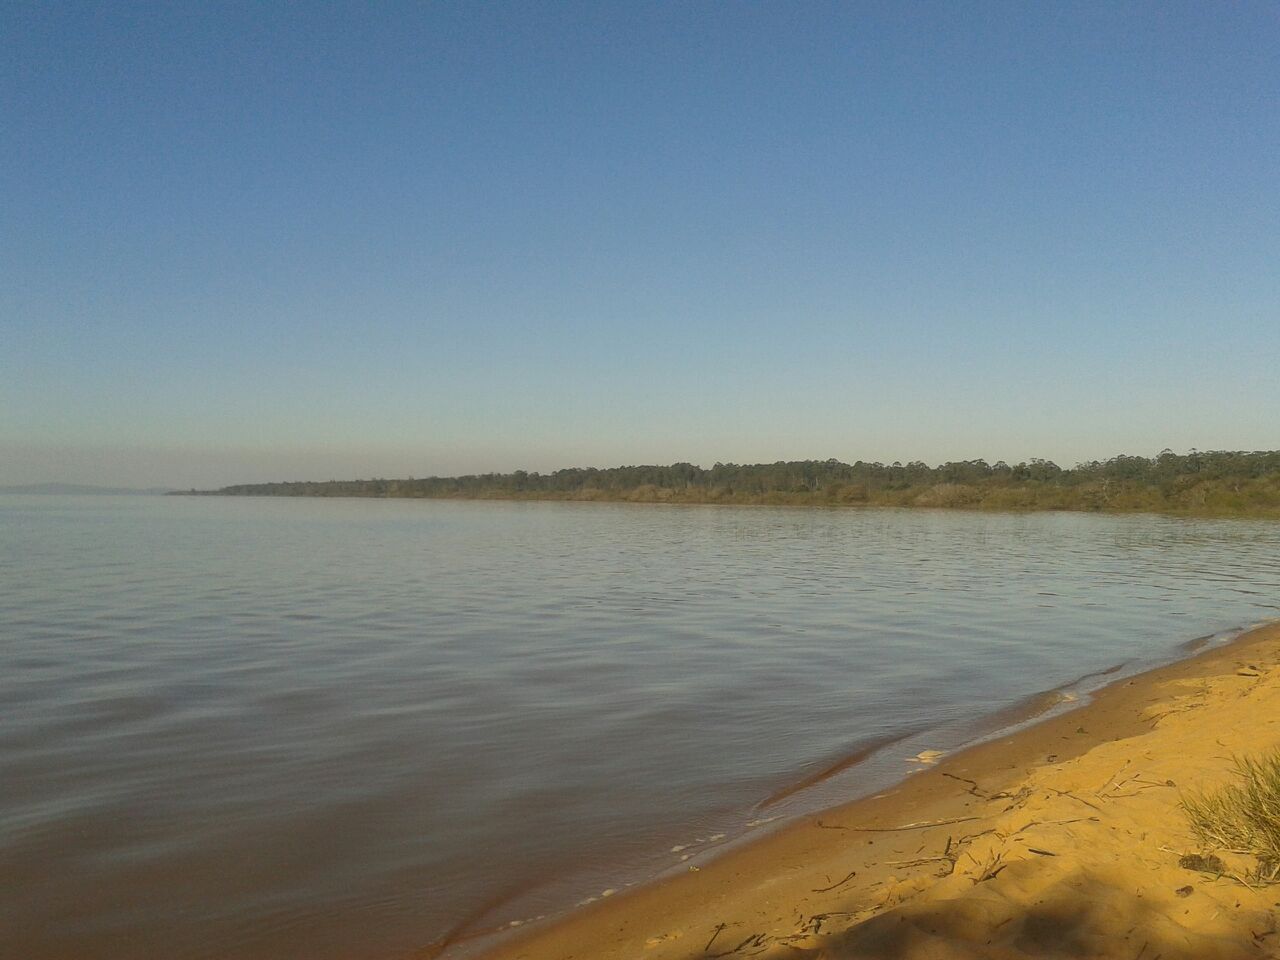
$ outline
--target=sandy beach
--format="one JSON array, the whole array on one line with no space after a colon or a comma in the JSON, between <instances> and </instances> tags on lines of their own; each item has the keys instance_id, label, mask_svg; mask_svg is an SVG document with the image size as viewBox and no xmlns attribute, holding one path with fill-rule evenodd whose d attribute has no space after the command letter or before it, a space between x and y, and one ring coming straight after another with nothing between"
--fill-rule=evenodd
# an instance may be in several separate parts
<instances>
[{"instance_id":1,"label":"sandy beach","mask_svg":"<svg viewBox=\"0 0 1280 960\"><path fill-rule=\"evenodd\" d=\"M1202 850L1179 803L1184 792L1231 782L1234 757L1280 749L1280 623L1252 629L1230 643L1106 687L1080 708L928 764L890 791L803 820L669 880L617 895L545 927L520 931L482 953L486 960L692 960L696 958L950 958L1111 957L1135 960L1280 956L1280 888L1249 881L1254 859L1219 851L1226 874L1188 869L1178 861Z\"/></svg>"}]
</instances>

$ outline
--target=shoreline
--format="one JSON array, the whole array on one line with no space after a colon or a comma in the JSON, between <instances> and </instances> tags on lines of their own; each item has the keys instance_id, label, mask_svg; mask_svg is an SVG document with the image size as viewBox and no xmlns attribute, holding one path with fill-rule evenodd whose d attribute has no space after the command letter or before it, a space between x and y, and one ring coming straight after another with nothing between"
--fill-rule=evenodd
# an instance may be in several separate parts
<instances>
[{"instance_id":1,"label":"shoreline","mask_svg":"<svg viewBox=\"0 0 1280 960\"><path fill-rule=\"evenodd\" d=\"M175 490L160 495L176 497L275 500L411 501L467 503L520 503L609 504L636 506L774 508L845 510L901 510L951 513L960 512L1020 515L1061 513L1105 517L1150 516L1181 520L1236 520L1254 522L1280 520L1280 506L1266 505L1259 508L1163 508L1147 506L1112 506L1102 507L1049 504L1029 505L975 502L947 504L889 500L848 502L806 498L788 499L679 499L590 496L453 495L312 494L228 493L218 490Z\"/></svg>"},{"instance_id":2,"label":"shoreline","mask_svg":"<svg viewBox=\"0 0 1280 960\"><path fill-rule=\"evenodd\" d=\"M881 793L802 816L773 831L731 846L705 862L539 924L498 934L457 936L416 956L474 957L486 960L618 960L640 956L657 960L692 960L699 957L1012 957L1057 955L1199 957L1270 956L1280 943L1270 912L1278 897L1225 878L1212 879L1177 866L1180 854L1199 851L1177 804L1181 789L1220 785L1230 778L1231 756L1280 748L1280 622L1272 621L1205 649L1183 644L1189 656L1107 682L1078 707L1015 724L916 771Z\"/></svg>"}]
</instances>

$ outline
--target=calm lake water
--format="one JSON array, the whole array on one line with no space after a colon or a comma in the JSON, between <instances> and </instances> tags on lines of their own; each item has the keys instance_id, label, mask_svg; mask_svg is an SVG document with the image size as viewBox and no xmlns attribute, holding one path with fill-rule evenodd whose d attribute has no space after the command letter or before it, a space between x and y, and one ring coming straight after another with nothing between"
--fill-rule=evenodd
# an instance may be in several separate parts
<instances>
[{"instance_id":1,"label":"calm lake water","mask_svg":"<svg viewBox=\"0 0 1280 960\"><path fill-rule=\"evenodd\" d=\"M1279 615L1280 523L1047 514L1001 515L922 511L669 507L591 504L0 496L0 954L28 959L400 958L464 923L475 930L532 917L681 864L798 805L853 796L905 771L906 744L778 806L762 802L879 738L914 730L931 743L956 745L990 712L1098 669L1171 657L1188 640Z\"/></svg>"}]
</instances>

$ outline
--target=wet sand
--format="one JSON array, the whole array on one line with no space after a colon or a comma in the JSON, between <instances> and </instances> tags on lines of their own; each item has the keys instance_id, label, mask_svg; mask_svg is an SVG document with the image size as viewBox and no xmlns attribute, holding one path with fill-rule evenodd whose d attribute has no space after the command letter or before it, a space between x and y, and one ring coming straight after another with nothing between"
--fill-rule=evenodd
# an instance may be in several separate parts
<instances>
[{"instance_id":1,"label":"wet sand","mask_svg":"<svg viewBox=\"0 0 1280 960\"><path fill-rule=\"evenodd\" d=\"M698 958L944 958L1111 957L1138 960L1280 956L1280 887L1262 887L1182 868L1178 859L1200 849L1179 806L1181 792L1230 782L1233 756L1280 749L1280 623L1245 632L1231 643L1105 687L1084 706L928 764L888 792L815 815L661 882L618 894L548 925L514 931L502 942L485 944L484 960L694 960ZM1222 853L1229 872L1245 876L1255 865L1250 857ZM474 942L450 944L444 954L475 954Z\"/></svg>"}]
</instances>

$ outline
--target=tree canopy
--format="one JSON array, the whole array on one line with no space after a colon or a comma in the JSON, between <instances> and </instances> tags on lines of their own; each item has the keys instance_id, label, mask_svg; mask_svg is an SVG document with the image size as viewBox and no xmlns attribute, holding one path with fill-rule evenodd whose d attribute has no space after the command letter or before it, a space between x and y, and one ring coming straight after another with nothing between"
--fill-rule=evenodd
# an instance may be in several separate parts
<instances>
[{"instance_id":1,"label":"tree canopy","mask_svg":"<svg viewBox=\"0 0 1280 960\"><path fill-rule=\"evenodd\" d=\"M689 463L592 468L572 467L548 473L529 471L426 478L308 481L235 485L208 492L219 495L511 499L612 500L639 502L841 505L1116 511L1151 511L1203 515L1280 515L1280 452L1193 451L1180 455L1166 449L1156 457L1124 456L1063 468L1048 460L1034 459L1013 465L976 460L947 462L934 467L922 462L844 462L833 459L751 464L717 463L708 469Z\"/></svg>"}]
</instances>

